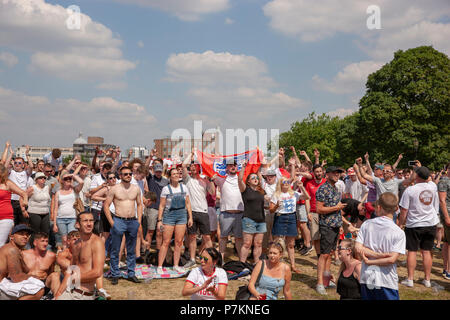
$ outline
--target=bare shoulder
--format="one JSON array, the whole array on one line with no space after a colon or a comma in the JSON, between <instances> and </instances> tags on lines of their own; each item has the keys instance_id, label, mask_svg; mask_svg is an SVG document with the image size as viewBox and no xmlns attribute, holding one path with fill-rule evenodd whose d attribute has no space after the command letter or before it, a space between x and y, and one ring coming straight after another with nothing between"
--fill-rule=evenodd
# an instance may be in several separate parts
<instances>
[{"instance_id":1,"label":"bare shoulder","mask_svg":"<svg viewBox=\"0 0 450 320\"><path fill-rule=\"evenodd\" d=\"M95 245L96 246L100 245L104 246L103 240L98 236L96 234L92 234L89 241L90 241L91 245Z\"/></svg>"},{"instance_id":2,"label":"bare shoulder","mask_svg":"<svg viewBox=\"0 0 450 320\"><path fill-rule=\"evenodd\" d=\"M56 253L52 252L53 251L48 250L46 254L46 257L53 259L56 259Z\"/></svg>"}]
</instances>

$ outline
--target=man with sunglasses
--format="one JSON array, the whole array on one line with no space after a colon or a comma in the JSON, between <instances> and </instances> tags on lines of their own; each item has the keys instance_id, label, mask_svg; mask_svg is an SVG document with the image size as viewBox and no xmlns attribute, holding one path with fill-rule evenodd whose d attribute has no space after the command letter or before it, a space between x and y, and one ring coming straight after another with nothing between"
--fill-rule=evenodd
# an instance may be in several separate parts
<instances>
[{"instance_id":1,"label":"man with sunglasses","mask_svg":"<svg viewBox=\"0 0 450 320\"><path fill-rule=\"evenodd\" d=\"M92 201L91 210L93 214L96 221L95 224L94 233L98 234L102 234L102 238L106 239L109 233L109 224L105 216L103 209L103 201ZM98 173L93 176L89 190L91 196L98 191L107 185L107 173L111 171L112 167L111 163L107 162L102 165L99 173Z\"/></svg>"},{"instance_id":2,"label":"man with sunglasses","mask_svg":"<svg viewBox=\"0 0 450 320\"><path fill-rule=\"evenodd\" d=\"M104 212L111 226L110 235L111 239L110 258L111 273L112 277L111 282L113 285L117 285L120 274L119 267L119 253L123 235L125 235L126 241L128 275L127 280L136 283L141 283L135 276L136 256L136 243L143 212L143 208L140 189L137 185L131 184L132 172L127 166L120 169L121 182L111 188L104 203ZM109 206L114 202L115 212L112 216Z\"/></svg>"},{"instance_id":3,"label":"man with sunglasses","mask_svg":"<svg viewBox=\"0 0 450 320\"><path fill-rule=\"evenodd\" d=\"M13 182L21 189L25 191L33 184L33 182L30 176L30 172L25 170L25 160L21 157L14 158L13 167L10 172L9 176L9 180ZM27 224L29 220L28 215L24 209L23 213L20 205L19 198L18 194L11 194L11 202L14 212L14 226L22 223Z\"/></svg>"},{"instance_id":4,"label":"man with sunglasses","mask_svg":"<svg viewBox=\"0 0 450 320\"><path fill-rule=\"evenodd\" d=\"M233 234L235 238L235 246L239 257L240 255L240 251L243 243L242 222L244 206L238 183L237 166L234 158L228 158L226 161L226 178L222 178L216 174L211 178L219 188L221 193L219 223L221 236L219 240L219 250L223 258L224 258L228 236Z\"/></svg>"}]
</instances>

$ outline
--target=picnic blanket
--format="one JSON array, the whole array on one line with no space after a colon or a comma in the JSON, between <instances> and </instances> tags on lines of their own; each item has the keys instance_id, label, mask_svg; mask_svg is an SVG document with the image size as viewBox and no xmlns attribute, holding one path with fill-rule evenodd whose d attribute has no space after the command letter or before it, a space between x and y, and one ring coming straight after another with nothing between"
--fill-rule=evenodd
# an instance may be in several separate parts
<instances>
[{"instance_id":1,"label":"picnic blanket","mask_svg":"<svg viewBox=\"0 0 450 320\"><path fill-rule=\"evenodd\" d=\"M187 270L184 272L178 272L173 269L173 267L163 267L163 274L157 274L157 266L141 264L137 264L135 268L135 275L138 279L143 280L159 279L163 279L178 278L186 276L191 270ZM126 267L120 269L121 277L123 278L127 278L127 271ZM111 271L109 270L103 274L105 278L111 278Z\"/></svg>"}]
</instances>

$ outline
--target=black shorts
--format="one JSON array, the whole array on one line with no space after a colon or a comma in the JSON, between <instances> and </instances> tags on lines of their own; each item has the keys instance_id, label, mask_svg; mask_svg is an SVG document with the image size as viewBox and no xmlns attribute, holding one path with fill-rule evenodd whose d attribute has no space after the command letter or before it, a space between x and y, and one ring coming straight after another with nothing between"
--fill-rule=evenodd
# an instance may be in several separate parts
<instances>
[{"instance_id":1,"label":"black shorts","mask_svg":"<svg viewBox=\"0 0 450 320\"><path fill-rule=\"evenodd\" d=\"M188 234L194 234L197 232L197 228L200 232L200 234L205 235L209 235L211 234L210 227L209 216L207 212L203 213L204 212L197 212L193 211L192 214L193 219L193 223L192 227L188 228Z\"/></svg>"},{"instance_id":2,"label":"black shorts","mask_svg":"<svg viewBox=\"0 0 450 320\"><path fill-rule=\"evenodd\" d=\"M430 251L433 249L436 232L436 226L429 227L423 227L409 228L405 228L406 242L406 249L409 251L418 251L419 249L424 250Z\"/></svg>"},{"instance_id":3,"label":"black shorts","mask_svg":"<svg viewBox=\"0 0 450 320\"><path fill-rule=\"evenodd\" d=\"M329 254L336 249L337 243L339 237L340 231L340 227L331 227L320 225L319 224L320 242L320 254Z\"/></svg>"}]
</instances>

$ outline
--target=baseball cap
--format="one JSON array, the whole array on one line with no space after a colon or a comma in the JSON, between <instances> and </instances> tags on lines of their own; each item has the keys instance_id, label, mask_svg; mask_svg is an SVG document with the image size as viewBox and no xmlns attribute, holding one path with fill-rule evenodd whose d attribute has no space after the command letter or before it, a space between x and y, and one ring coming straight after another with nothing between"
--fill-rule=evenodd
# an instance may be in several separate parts
<instances>
[{"instance_id":1,"label":"baseball cap","mask_svg":"<svg viewBox=\"0 0 450 320\"><path fill-rule=\"evenodd\" d=\"M380 164L375 164L375 169L383 170L384 169L384 165Z\"/></svg>"},{"instance_id":2,"label":"baseball cap","mask_svg":"<svg viewBox=\"0 0 450 320\"><path fill-rule=\"evenodd\" d=\"M33 231L30 227L24 224L18 224L12 229L11 234L12 235L13 235L18 232L22 231L26 231L30 233L30 235Z\"/></svg>"},{"instance_id":3,"label":"baseball cap","mask_svg":"<svg viewBox=\"0 0 450 320\"><path fill-rule=\"evenodd\" d=\"M157 172L157 171L162 172L163 170L163 168L161 164L160 163L156 163L153 167L154 171Z\"/></svg>"},{"instance_id":4,"label":"baseball cap","mask_svg":"<svg viewBox=\"0 0 450 320\"><path fill-rule=\"evenodd\" d=\"M327 166L326 173L335 172L339 172L341 173L346 172L344 170L335 166L329 166L328 168Z\"/></svg>"},{"instance_id":5,"label":"baseball cap","mask_svg":"<svg viewBox=\"0 0 450 320\"><path fill-rule=\"evenodd\" d=\"M430 172L428 168L426 167L420 166L422 167L418 167L415 171L418 177L424 180L427 180L429 178L430 174Z\"/></svg>"},{"instance_id":6,"label":"baseball cap","mask_svg":"<svg viewBox=\"0 0 450 320\"><path fill-rule=\"evenodd\" d=\"M276 174L275 170L271 169L268 170L263 173L263 175L268 176L275 176Z\"/></svg>"},{"instance_id":7,"label":"baseball cap","mask_svg":"<svg viewBox=\"0 0 450 320\"><path fill-rule=\"evenodd\" d=\"M347 173L349 176L356 175L355 170L353 168L349 168L347 171Z\"/></svg>"}]
</instances>

